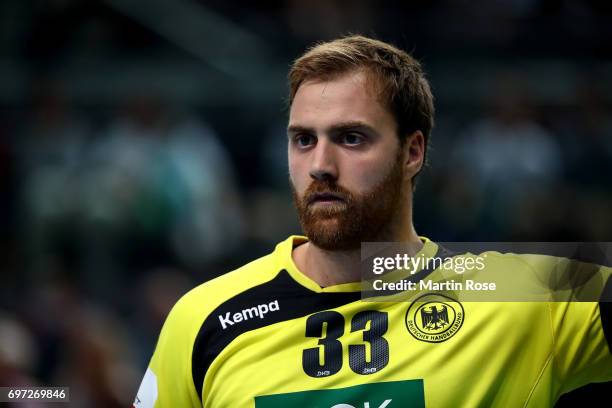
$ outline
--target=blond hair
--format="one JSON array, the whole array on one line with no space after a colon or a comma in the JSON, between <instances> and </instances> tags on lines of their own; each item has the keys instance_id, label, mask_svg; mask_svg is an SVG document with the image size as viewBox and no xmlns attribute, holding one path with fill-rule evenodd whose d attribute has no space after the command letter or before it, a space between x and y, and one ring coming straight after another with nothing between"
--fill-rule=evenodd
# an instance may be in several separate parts
<instances>
[{"instance_id":1,"label":"blond hair","mask_svg":"<svg viewBox=\"0 0 612 408\"><path fill-rule=\"evenodd\" d=\"M352 35L328 42L316 44L294 62L289 72L289 104L291 104L301 84L310 80L327 80L355 70L364 69L378 90L379 100L393 115L396 119L400 141L403 145L408 135L418 130L423 133L426 146L434 124L434 112L433 97L430 87L419 62L409 54L385 42L357 35Z\"/></svg>"}]
</instances>

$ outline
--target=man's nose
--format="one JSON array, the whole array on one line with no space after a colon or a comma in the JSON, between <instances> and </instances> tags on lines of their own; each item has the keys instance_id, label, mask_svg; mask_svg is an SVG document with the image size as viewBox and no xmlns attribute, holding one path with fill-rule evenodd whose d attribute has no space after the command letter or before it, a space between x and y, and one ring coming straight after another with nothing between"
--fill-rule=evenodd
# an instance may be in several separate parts
<instances>
[{"instance_id":1,"label":"man's nose","mask_svg":"<svg viewBox=\"0 0 612 408\"><path fill-rule=\"evenodd\" d=\"M338 172L333 143L332 143L326 138L320 138L314 149L311 163L310 176L314 179L320 180L327 179L331 179L335 180L338 176Z\"/></svg>"}]
</instances>

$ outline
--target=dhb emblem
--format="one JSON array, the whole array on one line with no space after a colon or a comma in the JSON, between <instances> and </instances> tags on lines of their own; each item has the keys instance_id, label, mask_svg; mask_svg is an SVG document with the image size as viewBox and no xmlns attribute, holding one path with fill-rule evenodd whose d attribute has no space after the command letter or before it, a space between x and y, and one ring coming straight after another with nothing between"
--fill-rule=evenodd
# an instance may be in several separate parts
<instances>
[{"instance_id":1,"label":"dhb emblem","mask_svg":"<svg viewBox=\"0 0 612 408\"><path fill-rule=\"evenodd\" d=\"M458 302L447 296L439 294L425 294L414 301L407 310L406 317L406 326L411 335L418 340L427 342L436 343L447 340L456 334L462 326L465 316L463 306Z\"/></svg>"}]
</instances>

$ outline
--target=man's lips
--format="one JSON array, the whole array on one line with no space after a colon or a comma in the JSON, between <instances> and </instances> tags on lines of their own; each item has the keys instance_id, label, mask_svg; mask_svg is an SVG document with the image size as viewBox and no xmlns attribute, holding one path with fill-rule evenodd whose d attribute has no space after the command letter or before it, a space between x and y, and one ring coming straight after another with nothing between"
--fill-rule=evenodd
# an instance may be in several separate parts
<instances>
[{"instance_id":1,"label":"man's lips","mask_svg":"<svg viewBox=\"0 0 612 408\"><path fill-rule=\"evenodd\" d=\"M316 193L311 196L309 200L309 204L322 203L329 203L344 202L345 200L339 195L332 193Z\"/></svg>"}]
</instances>

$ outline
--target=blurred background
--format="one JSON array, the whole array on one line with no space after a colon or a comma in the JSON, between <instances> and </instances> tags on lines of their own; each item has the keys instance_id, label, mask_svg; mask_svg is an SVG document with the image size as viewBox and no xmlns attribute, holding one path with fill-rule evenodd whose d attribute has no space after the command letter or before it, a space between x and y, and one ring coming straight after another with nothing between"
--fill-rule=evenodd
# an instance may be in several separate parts
<instances>
[{"instance_id":1,"label":"blurred background","mask_svg":"<svg viewBox=\"0 0 612 408\"><path fill-rule=\"evenodd\" d=\"M180 295L190 288L267 253L290 233L300 233L289 195L286 155L286 75L290 62L314 42L349 33L373 35L407 49L423 62L436 97L437 123L430 145L429 164L420 178L415 197L416 231L437 241L612 241L612 6L609 2L562 0L470 1L466 0L376 1L275 0L270 2L170 0L3 0L0 4L0 348L0 385L70 385L72 406L103 407L128 406L133 399L167 312ZM571 395L558 405L571 404Z\"/></svg>"}]
</instances>

